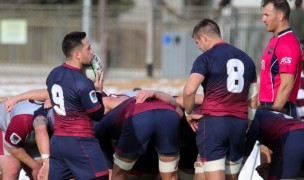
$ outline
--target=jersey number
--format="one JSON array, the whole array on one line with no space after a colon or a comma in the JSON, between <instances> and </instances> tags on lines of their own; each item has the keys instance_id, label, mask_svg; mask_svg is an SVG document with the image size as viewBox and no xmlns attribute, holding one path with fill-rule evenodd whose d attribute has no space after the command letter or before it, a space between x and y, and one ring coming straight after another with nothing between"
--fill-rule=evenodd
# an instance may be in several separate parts
<instances>
[{"instance_id":1,"label":"jersey number","mask_svg":"<svg viewBox=\"0 0 304 180\"><path fill-rule=\"evenodd\" d=\"M238 93L242 92L244 85L244 76L243 78L244 72L244 65L242 61L238 59L229 59L226 65L227 67L227 72L228 76L227 81L227 90L230 92L234 93Z\"/></svg>"},{"instance_id":2,"label":"jersey number","mask_svg":"<svg viewBox=\"0 0 304 180\"><path fill-rule=\"evenodd\" d=\"M65 108L64 106L64 102L63 91L61 87L62 86L60 86L56 84L55 83L52 87L51 91L52 95L52 99L55 105L54 106L54 110L55 110L57 114L65 116L66 114Z\"/></svg>"}]
</instances>

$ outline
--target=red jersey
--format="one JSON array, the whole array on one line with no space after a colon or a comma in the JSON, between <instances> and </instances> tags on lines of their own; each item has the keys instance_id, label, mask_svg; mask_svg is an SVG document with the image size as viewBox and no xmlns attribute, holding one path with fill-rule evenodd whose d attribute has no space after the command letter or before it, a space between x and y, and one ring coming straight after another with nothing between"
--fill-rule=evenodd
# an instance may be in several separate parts
<instances>
[{"instance_id":1,"label":"red jersey","mask_svg":"<svg viewBox=\"0 0 304 180\"><path fill-rule=\"evenodd\" d=\"M294 75L294 86L292 91L288 100L290 102L295 102L296 100L300 84L300 77L302 65L302 54L299 42L290 28L289 28L279 33L277 37L272 37L269 42L263 54L261 62L260 85L259 102L274 102L281 81L280 77L280 73L286 73Z\"/></svg>"}]
</instances>

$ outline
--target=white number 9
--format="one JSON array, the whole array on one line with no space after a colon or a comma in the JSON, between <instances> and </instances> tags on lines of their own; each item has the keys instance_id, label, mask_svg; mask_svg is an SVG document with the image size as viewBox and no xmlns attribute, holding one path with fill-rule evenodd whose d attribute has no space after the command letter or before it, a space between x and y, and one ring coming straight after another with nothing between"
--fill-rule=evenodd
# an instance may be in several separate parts
<instances>
[{"instance_id":1,"label":"white number 9","mask_svg":"<svg viewBox=\"0 0 304 180\"><path fill-rule=\"evenodd\" d=\"M65 108L64 106L64 102L63 91L61 87L62 86L60 86L56 84L55 83L52 87L51 91L52 95L52 99L55 104L54 106L54 110L55 110L57 114L65 116L66 114Z\"/></svg>"}]
</instances>

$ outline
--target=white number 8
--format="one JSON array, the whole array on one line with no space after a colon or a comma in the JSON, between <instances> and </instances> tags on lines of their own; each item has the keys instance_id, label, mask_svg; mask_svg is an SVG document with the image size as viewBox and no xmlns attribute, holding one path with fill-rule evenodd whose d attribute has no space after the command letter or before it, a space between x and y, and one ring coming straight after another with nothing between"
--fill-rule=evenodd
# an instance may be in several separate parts
<instances>
[{"instance_id":1,"label":"white number 8","mask_svg":"<svg viewBox=\"0 0 304 180\"><path fill-rule=\"evenodd\" d=\"M244 85L244 76L243 78L244 72L244 65L242 61L238 59L231 59L227 62L226 67L227 65L227 72L228 76L227 81L227 90L230 92L234 93L238 93L242 92Z\"/></svg>"},{"instance_id":2,"label":"white number 8","mask_svg":"<svg viewBox=\"0 0 304 180\"><path fill-rule=\"evenodd\" d=\"M51 91L52 95L53 102L55 103L54 107L54 111L55 110L57 114L65 116L66 114L65 108L64 106L64 102L63 91L61 87L62 86L60 86L56 84L55 83L52 87Z\"/></svg>"}]
</instances>

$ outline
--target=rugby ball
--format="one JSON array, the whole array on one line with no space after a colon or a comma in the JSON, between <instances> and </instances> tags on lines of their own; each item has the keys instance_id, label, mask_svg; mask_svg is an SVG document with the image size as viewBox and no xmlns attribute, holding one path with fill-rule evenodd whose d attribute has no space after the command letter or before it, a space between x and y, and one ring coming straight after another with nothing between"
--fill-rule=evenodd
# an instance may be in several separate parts
<instances>
[{"instance_id":1,"label":"rugby ball","mask_svg":"<svg viewBox=\"0 0 304 180\"><path fill-rule=\"evenodd\" d=\"M94 82L95 80L96 74L97 72L101 72L103 71L103 67L101 61L101 60L94 52L92 60L92 64L90 65L85 65L82 70L82 73L88 78Z\"/></svg>"}]
</instances>

